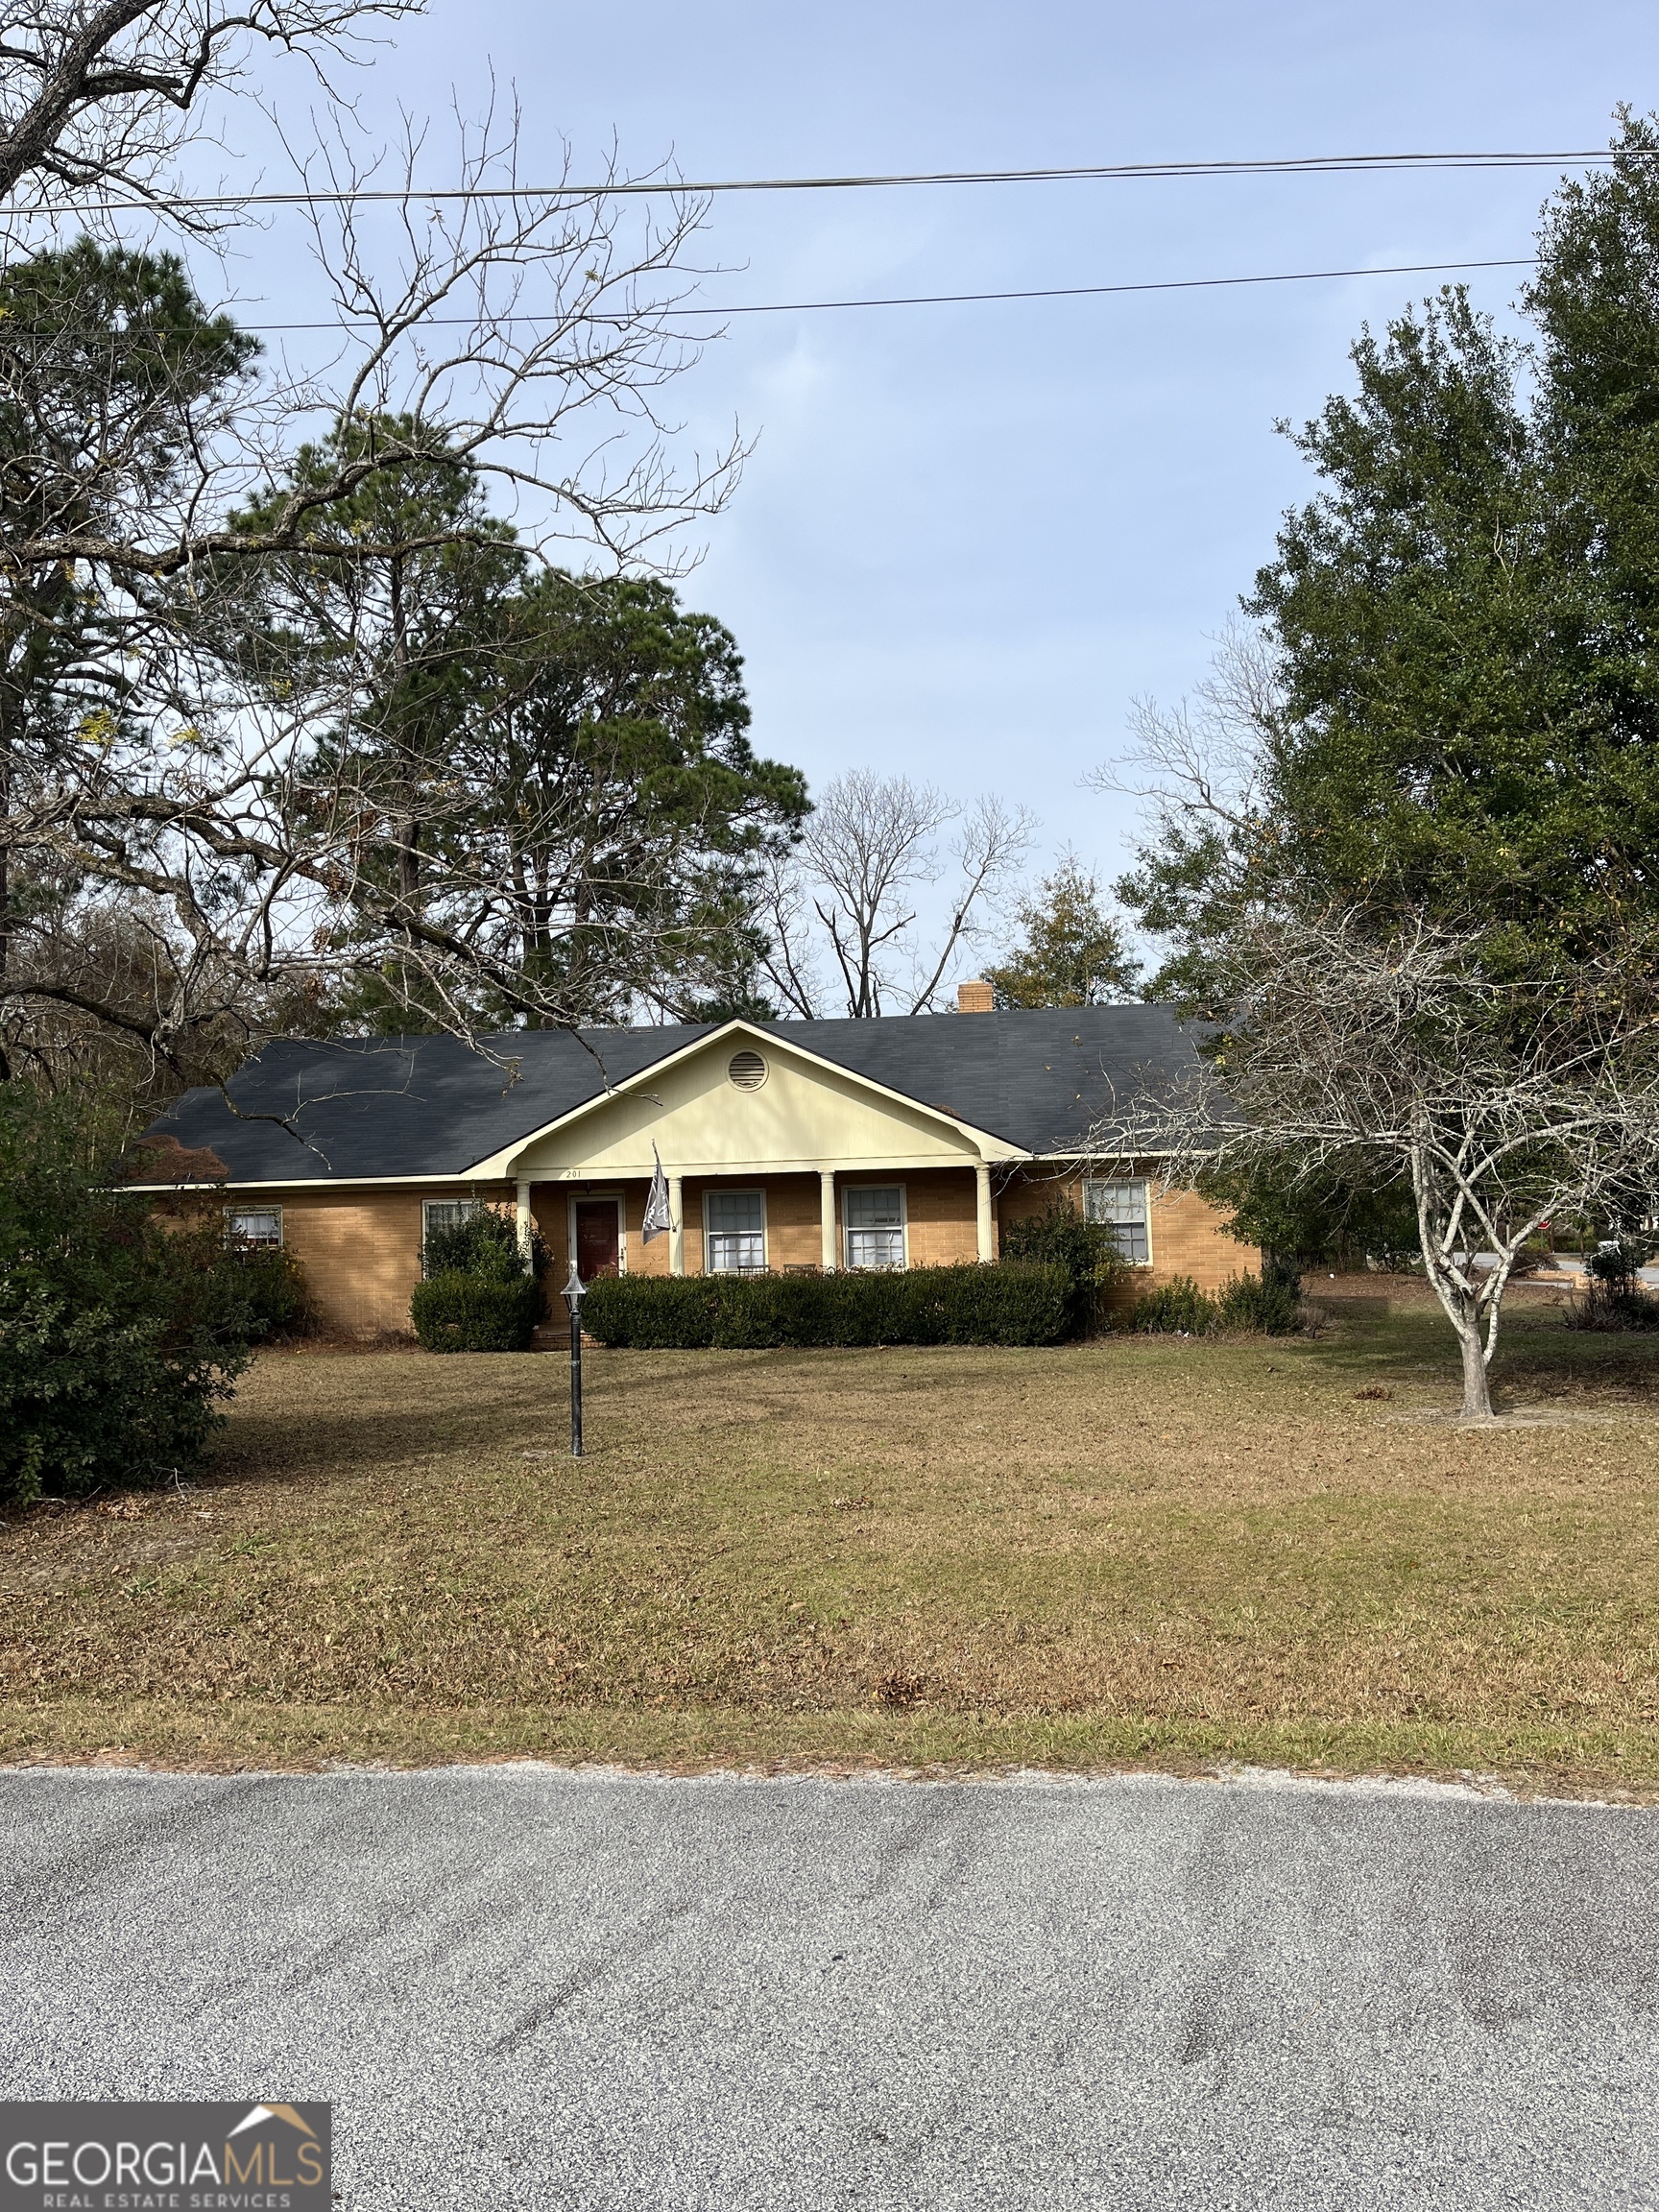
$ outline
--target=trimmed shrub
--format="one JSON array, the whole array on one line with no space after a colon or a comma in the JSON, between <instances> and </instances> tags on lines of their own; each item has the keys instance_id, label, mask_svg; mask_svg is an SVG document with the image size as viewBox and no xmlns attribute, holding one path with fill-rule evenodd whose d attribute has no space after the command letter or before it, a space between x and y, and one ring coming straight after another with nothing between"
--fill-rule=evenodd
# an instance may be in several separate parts
<instances>
[{"instance_id":1,"label":"trimmed shrub","mask_svg":"<svg viewBox=\"0 0 1659 2212\"><path fill-rule=\"evenodd\" d=\"M411 1318L419 1342L430 1352L518 1352L528 1350L541 1313L541 1290L533 1277L520 1273L517 1280L453 1270L430 1277L416 1286L411 1302Z\"/></svg>"},{"instance_id":2,"label":"trimmed shrub","mask_svg":"<svg viewBox=\"0 0 1659 2212\"><path fill-rule=\"evenodd\" d=\"M529 1265L519 1244L516 1218L493 1207L484 1207L465 1220L428 1235L422 1252L423 1278L411 1296L411 1320L419 1343L431 1352L521 1352L529 1349L541 1312L541 1278L547 1265L547 1253L540 1236L533 1233Z\"/></svg>"},{"instance_id":3,"label":"trimmed shrub","mask_svg":"<svg viewBox=\"0 0 1659 2212\"><path fill-rule=\"evenodd\" d=\"M1047 1345L1073 1334L1073 1288L1066 1270L1059 1265L1008 1262L992 1267L970 1262L961 1265L888 1272L661 1278L606 1277L590 1286L583 1310L584 1326L604 1344L639 1349L750 1349L921 1344Z\"/></svg>"},{"instance_id":4,"label":"trimmed shrub","mask_svg":"<svg viewBox=\"0 0 1659 2212\"><path fill-rule=\"evenodd\" d=\"M583 1327L598 1340L609 1345L639 1349L707 1349L713 1344L718 1297L715 1278L674 1278L615 1275L596 1278L589 1286L582 1308Z\"/></svg>"}]
</instances>

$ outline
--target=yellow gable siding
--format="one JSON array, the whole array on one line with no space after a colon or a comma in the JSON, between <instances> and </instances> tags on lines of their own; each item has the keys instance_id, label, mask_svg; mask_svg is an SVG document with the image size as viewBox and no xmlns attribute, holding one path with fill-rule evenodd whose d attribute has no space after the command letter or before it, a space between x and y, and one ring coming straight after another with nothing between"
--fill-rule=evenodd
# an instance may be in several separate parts
<instances>
[{"instance_id":1,"label":"yellow gable siding","mask_svg":"<svg viewBox=\"0 0 1659 2212\"><path fill-rule=\"evenodd\" d=\"M748 1040L727 1038L665 1070L658 1070L560 1129L534 1141L519 1153L499 1155L500 1171L538 1180L651 1173L654 1140L666 1171L677 1174L911 1165L918 1167L974 1162L980 1154L970 1133L874 1094L854 1079L794 1058L768 1039L762 1045L769 1075L758 1091L740 1092L727 1079L728 1063Z\"/></svg>"}]
</instances>

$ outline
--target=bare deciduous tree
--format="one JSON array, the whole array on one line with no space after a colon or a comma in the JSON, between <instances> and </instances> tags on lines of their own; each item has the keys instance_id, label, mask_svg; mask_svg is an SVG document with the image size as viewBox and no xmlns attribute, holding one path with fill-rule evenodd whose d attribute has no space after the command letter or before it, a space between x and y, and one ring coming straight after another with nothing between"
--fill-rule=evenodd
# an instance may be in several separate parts
<instances>
[{"instance_id":1,"label":"bare deciduous tree","mask_svg":"<svg viewBox=\"0 0 1659 2212\"><path fill-rule=\"evenodd\" d=\"M705 209L689 196L648 207L600 192L519 190L519 115L510 108L461 133L454 200L426 204L416 195L419 131L389 160L359 149L349 110L334 108L321 153L300 160L315 259L335 328L326 369L258 359L228 320L206 314L177 261L84 245L8 261L0 360L0 1035L65 984L60 960L7 957L20 928L66 929L65 902L128 898L170 934L169 987L151 996L150 1048L182 1074L192 980L237 978L245 1006L321 998L354 974L406 975L411 1015L475 1036L481 1006L518 1020L570 1020L556 983L532 984L503 952L523 892L501 843L462 849L457 802L440 881L401 885L375 864L397 827L368 796L341 737L377 680L375 625L338 626L299 680L256 650L265 577L311 566L319 590L511 535L528 565L583 542L613 568L675 569L682 527L726 502L743 460L739 442L678 469L660 399L701 344L679 314L696 279L689 250ZM156 194L202 98L235 82L251 39L326 58L400 7L393 0L264 0L233 16L204 1L83 11L50 1L10 22L10 108L0 98L0 185L12 179L14 213L51 216L72 195ZM445 514L402 492L447 469L495 496ZM442 787L429 827L434 850L445 846Z\"/></svg>"},{"instance_id":2,"label":"bare deciduous tree","mask_svg":"<svg viewBox=\"0 0 1659 2212\"><path fill-rule=\"evenodd\" d=\"M174 165L182 147L202 132L204 112L216 97L242 87L252 52L259 47L301 56L321 76L331 60L350 58L378 25L417 12L420 0L0 0L0 226L60 209L71 198L93 214L100 205L126 199L156 206L187 228L212 228L212 214L176 206Z\"/></svg>"},{"instance_id":3,"label":"bare deciduous tree","mask_svg":"<svg viewBox=\"0 0 1659 2212\"><path fill-rule=\"evenodd\" d=\"M764 919L773 938L765 971L791 1012L813 1019L833 997L854 1020L931 1010L957 956L981 937L1029 848L1034 823L1026 809L985 795L965 809L930 786L857 770L828 784L805 829L798 854L778 862L769 882ZM950 876L948 916L931 942L918 934L920 897ZM826 955L834 978L827 990L821 978L821 955ZM940 837L953 824L956 833L943 846Z\"/></svg>"},{"instance_id":4,"label":"bare deciduous tree","mask_svg":"<svg viewBox=\"0 0 1659 2212\"><path fill-rule=\"evenodd\" d=\"M1462 1358L1464 1419L1491 1419L1489 1377L1504 1293L1523 1244L1552 1215L1624 1203L1659 1170L1659 1015L1614 971L1589 966L1515 986L1494 977L1482 964L1481 938L1418 924L1382 926L1352 910L1310 919L1255 920L1239 925L1226 949L1231 999L1222 1036L1174 1102L1134 1101L1094 1134L1095 1147L1118 1158L1159 1151L1171 1183L1227 1164L1316 1179L1334 1171L1412 1190L1426 1274L1457 1336Z\"/></svg>"}]
</instances>

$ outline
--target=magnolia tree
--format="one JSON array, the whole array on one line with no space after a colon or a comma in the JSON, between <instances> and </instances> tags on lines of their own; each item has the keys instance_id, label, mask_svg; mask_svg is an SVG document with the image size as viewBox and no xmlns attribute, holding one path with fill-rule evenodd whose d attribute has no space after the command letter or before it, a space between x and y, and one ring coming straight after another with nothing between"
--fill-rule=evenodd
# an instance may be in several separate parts
<instances>
[{"instance_id":1,"label":"magnolia tree","mask_svg":"<svg viewBox=\"0 0 1659 2212\"><path fill-rule=\"evenodd\" d=\"M1515 986L1488 972L1478 938L1418 924L1368 929L1365 916L1352 911L1306 919L1244 919L1235 926L1227 950L1230 1008L1174 1105L1135 1100L1095 1133L1095 1149L1119 1157L1159 1150L1170 1182L1231 1166L1315 1183L1338 1174L1411 1191L1425 1273L1456 1334L1462 1357L1464 1419L1492 1419L1489 1375L1504 1294L1523 1245L1552 1216L1569 1211L1618 1212L1659 1172L1659 1017L1612 968L1587 967Z\"/></svg>"}]
</instances>

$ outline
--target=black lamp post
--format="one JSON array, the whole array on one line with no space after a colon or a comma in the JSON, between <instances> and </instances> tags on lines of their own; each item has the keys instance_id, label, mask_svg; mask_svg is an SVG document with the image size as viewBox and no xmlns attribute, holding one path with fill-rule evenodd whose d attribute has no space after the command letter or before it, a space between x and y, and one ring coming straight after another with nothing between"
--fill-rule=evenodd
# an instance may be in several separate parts
<instances>
[{"instance_id":1,"label":"black lamp post","mask_svg":"<svg viewBox=\"0 0 1659 2212\"><path fill-rule=\"evenodd\" d=\"M570 1361L571 1452L573 1456L583 1456L582 1363L582 1330L580 1310L586 1288L580 1278L575 1262L572 1259L568 1279L562 1293L568 1309L570 1319Z\"/></svg>"}]
</instances>

